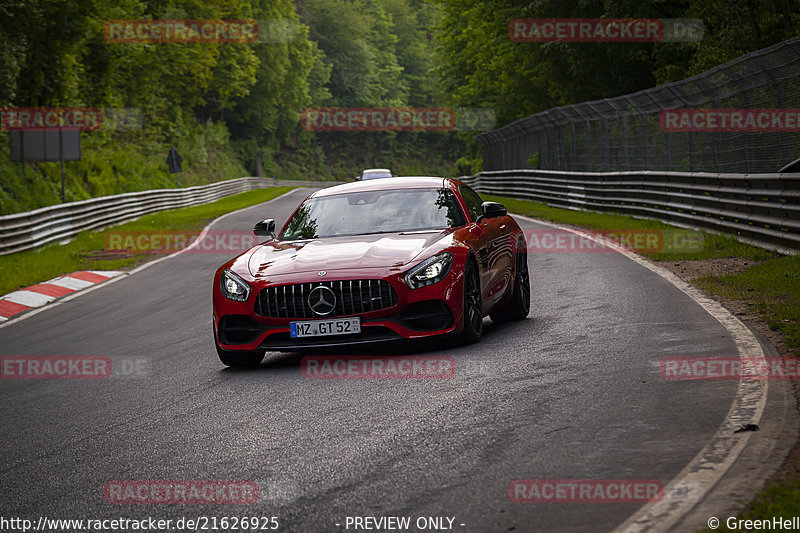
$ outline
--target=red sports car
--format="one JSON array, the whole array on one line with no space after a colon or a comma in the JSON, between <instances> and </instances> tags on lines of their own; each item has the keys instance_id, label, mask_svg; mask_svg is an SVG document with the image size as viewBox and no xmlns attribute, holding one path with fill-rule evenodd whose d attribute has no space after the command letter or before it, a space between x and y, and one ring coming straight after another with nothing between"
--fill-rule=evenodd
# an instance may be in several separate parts
<instances>
[{"instance_id":1,"label":"red sports car","mask_svg":"<svg viewBox=\"0 0 800 533\"><path fill-rule=\"evenodd\" d=\"M459 180L429 177L402 177L351 183L319 190L307 198L295 211L276 237L274 220L268 219L256 224L254 233L269 239L224 264L215 274L213 288L214 337L220 359L227 366L254 366L260 364L266 350L283 351L420 338L450 334L469 344L480 340L484 315L496 320L524 319L529 313L530 287L525 238L519 226L500 203L482 201L479 195Z\"/></svg>"}]
</instances>

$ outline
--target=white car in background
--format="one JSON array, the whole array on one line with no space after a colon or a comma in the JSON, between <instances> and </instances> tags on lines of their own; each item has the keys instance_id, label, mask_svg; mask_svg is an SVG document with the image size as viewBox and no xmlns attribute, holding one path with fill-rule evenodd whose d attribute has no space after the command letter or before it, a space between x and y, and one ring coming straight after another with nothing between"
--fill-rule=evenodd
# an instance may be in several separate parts
<instances>
[{"instance_id":1,"label":"white car in background","mask_svg":"<svg viewBox=\"0 0 800 533\"><path fill-rule=\"evenodd\" d=\"M376 168L372 169L367 169L363 170L357 180L361 181L371 179L393 177L391 171L391 170L383 168Z\"/></svg>"}]
</instances>

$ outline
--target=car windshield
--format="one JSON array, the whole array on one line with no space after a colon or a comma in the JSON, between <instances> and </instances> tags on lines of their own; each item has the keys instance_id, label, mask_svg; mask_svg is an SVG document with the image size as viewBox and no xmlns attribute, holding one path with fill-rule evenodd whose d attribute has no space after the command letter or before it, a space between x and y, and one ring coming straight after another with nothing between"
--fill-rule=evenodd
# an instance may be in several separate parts
<instances>
[{"instance_id":1,"label":"car windshield","mask_svg":"<svg viewBox=\"0 0 800 533\"><path fill-rule=\"evenodd\" d=\"M466 222L453 191L445 189L400 189L349 193L310 199L299 207L279 237L280 241L354 235L430 230L461 226Z\"/></svg>"}]
</instances>

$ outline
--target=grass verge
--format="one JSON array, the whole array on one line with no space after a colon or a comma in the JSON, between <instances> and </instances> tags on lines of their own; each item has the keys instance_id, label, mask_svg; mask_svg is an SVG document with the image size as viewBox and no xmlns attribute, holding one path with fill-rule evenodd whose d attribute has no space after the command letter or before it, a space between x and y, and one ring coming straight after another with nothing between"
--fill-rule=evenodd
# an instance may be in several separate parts
<instances>
[{"instance_id":1,"label":"grass verge","mask_svg":"<svg viewBox=\"0 0 800 533\"><path fill-rule=\"evenodd\" d=\"M755 264L740 272L706 275L690 281L718 300L743 302L773 330L780 334L790 355L800 357L800 256L785 256L740 242L731 237L693 230L678 230L685 232L680 242L694 244L686 249L676 248L653 253L641 253L655 262L698 261L732 258L747 259ZM637 219L627 215L598 213L554 208L538 202L485 195L484 199L502 202L511 212L568 225L597 230L610 230L653 229L665 231L677 231L674 227L658 221ZM774 517L788 518L800 515L800 475L789 475L777 484L769 482L738 516L743 520L770 520ZM725 522L728 517L719 517L721 522L719 529L707 531L738 531L742 529L728 529Z\"/></svg>"},{"instance_id":2,"label":"grass verge","mask_svg":"<svg viewBox=\"0 0 800 533\"><path fill-rule=\"evenodd\" d=\"M649 258L662 261L679 260L695 260L734 257L746 258L752 261L761 261L780 255L773 252L737 241L734 237L675 227L656 220L640 219L627 215L577 211L551 207L541 203L527 200L481 195L485 200L502 202L511 212L558 223L602 231L639 230L660 230L664 237L664 246L658 252L636 251Z\"/></svg>"},{"instance_id":3,"label":"grass verge","mask_svg":"<svg viewBox=\"0 0 800 533\"><path fill-rule=\"evenodd\" d=\"M276 187L251 191L224 198L208 204L165 211L143 216L136 220L106 229L82 232L65 245L53 243L38 249L0 256L0 295L50 279L63 274L80 270L118 270L145 262L158 256L145 252L134 252L116 256L106 253L106 234L110 232L179 232L195 236L212 220L226 213L270 200L292 189L292 187Z\"/></svg>"},{"instance_id":4,"label":"grass verge","mask_svg":"<svg viewBox=\"0 0 800 533\"><path fill-rule=\"evenodd\" d=\"M800 478L787 483L779 484L768 483L755 500L749 503L743 512L738 515L737 520L766 521L771 527L773 518L780 520L787 520L800 515ZM768 526L755 527L755 524L734 524L734 528L727 527L728 517L718 517L721 525L716 529L706 529L703 533L722 532L730 533L744 531L773 530L781 531L781 527L774 529ZM783 531L792 531L790 527Z\"/></svg>"},{"instance_id":5,"label":"grass verge","mask_svg":"<svg viewBox=\"0 0 800 533\"><path fill-rule=\"evenodd\" d=\"M785 338L786 346L796 355L800 355L800 256L783 256L777 253L740 242L730 236L712 234L702 231L677 228L658 221L639 219L626 215L567 210L547 206L539 202L486 195L484 199L502 202L511 212L568 225L597 230L613 231L639 229L658 230L665 232L681 232L681 241L690 245L656 252L640 252L644 256L656 261L697 261L727 258L743 258L755 263L742 272L718 275L708 275L692 281L696 285L716 298L724 300L735 300L746 303L754 313L762 317L770 327Z\"/></svg>"},{"instance_id":6,"label":"grass verge","mask_svg":"<svg viewBox=\"0 0 800 533\"><path fill-rule=\"evenodd\" d=\"M700 288L718 298L737 300L747 303L752 312L762 317L769 327L783 336L787 347L794 356L800 356L800 255L776 257L755 265L738 274L727 274L720 276L706 276L695 281Z\"/></svg>"}]
</instances>

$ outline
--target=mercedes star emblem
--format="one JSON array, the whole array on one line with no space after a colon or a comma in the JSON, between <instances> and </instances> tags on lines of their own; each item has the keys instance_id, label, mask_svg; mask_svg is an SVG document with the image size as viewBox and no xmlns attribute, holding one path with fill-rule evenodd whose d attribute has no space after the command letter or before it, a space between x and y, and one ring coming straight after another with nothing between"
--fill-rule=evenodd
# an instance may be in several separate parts
<instances>
[{"instance_id":1,"label":"mercedes star emblem","mask_svg":"<svg viewBox=\"0 0 800 533\"><path fill-rule=\"evenodd\" d=\"M332 289L324 285L320 285L312 289L309 294L308 301L310 307L313 312L318 315L323 316L327 315L334 311L336 303L336 296Z\"/></svg>"}]
</instances>

